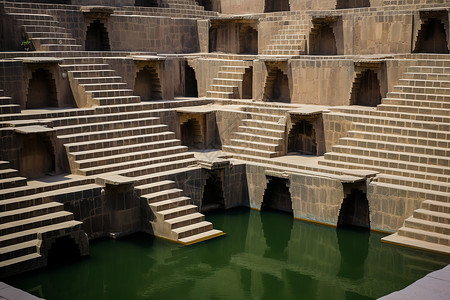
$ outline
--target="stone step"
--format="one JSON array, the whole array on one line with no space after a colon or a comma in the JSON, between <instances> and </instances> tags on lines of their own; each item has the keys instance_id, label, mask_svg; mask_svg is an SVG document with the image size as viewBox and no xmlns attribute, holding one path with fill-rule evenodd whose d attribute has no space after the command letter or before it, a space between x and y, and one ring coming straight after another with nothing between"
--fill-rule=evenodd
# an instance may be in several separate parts
<instances>
[{"instance_id":1,"label":"stone step","mask_svg":"<svg viewBox=\"0 0 450 300\"><path fill-rule=\"evenodd\" d=\"M92 83L88 84L80 84L78 85L86 91L86 92L104 90L121 90L126 89L127 84L125 83Z\"/></svg>"},{"instance_id":2,"label":"stone step","mask_svg":"<svg viewBox=\"0 0 450 300\"><path fill-rule=\"evenodd\" d=\"M18 187L26 186L27 184L27 178L23 177L10 177L8 178L0 179L0 190L13 188Z\"/></svg>"},{"instance_id":3,"label":"stone step","mask_svg":"<svg viewBox=\"0 0 450 300\"><path fill-rule=\"evenodd\" d=\"M36 240L32 240L25 242L13 245L1 247L0 250L0 261L10 260L11 259L31 254L38 252L37 251L38 240L34 239Z\"/></svg>"},{"instance_id":4,"label":"stone step","mask_svg":"<svg viewBox=\"0 0 450 300\"><path fill-rule=\"evenodd\" d=\"M172 160L168 162L163 162L155 164L148 166L145 165L132 168L119 172L123 176L135 177L136 181L140 180L144 180L146 183L150 180L157 180L154 178L165 178L166 174L176 172L180 169L191 167L197 164L197 160L195 158L193 153L182 154L184 158L179 158L175 155ZM149 174L152 176L149 179Z\"/></svg>"},{"instance_id":5,"label":"stone step","mask_svg":"<svg viewBox=\"0 0 450 300\"><path fill-rule=\"evenodd\" d=\"M349 154L345 153L328 152L324 154L325 161L330 160L339 161L349 163L353 163L367 166L367 169L372 169L372 167L380 167L392 169L398 169L400 173L403 171L408 171L412 173L416 172L431 173L435 174L442 177L450 175L450 168L445 166L431 165L421 163L417 163L409 161L385 158L373 157L368 157L364 155ZM400 155L395 153L391 153L394 155ZM396 175L402 175L400 174L393 174Z\"/></svg>"},{"instance_id":6,"label":"stone step","mask_svg":"<svg viewBox=\"0 0 450 300\"><path fill-rule=\"evenodd\" d=\"M17 221L28 218L31 218L60 211L64 210L64 205L57 202L50 202L42 204L39 205L31 206L14 210L10 210L2 212L0 212L0 223L5 223Z\"/></svg>"},{"instance_id":7,"label":"stone step","mask_svg":"<svg viewBox=\"0 0 450 300\"><path fill-rule=\"evenodd\" d=\"M425 242L433 243L445 246L450 246L450 236L448 235L432 232L413 228L403 227L398 230L398 235L407 237L422 241L427 241Z\"/></svg>"},{"instance_id":8,"label":"stone step","mask_svg":"<svg viewBox=\"0 0 450 300\"><path fill-rule=\"evenodd\" d=\"M143 198L147 200L150 205L154 203L158 203L162 201L165 201L182 197L183 190L175 188L167 190L166 190L148 194L142 195L141 194L141 198Z\"/></svg>"},{"instance_id":9,"label":"stone step","mask_svg":"<svg viewBox=\"0 0 450 300\"><path fill-rule=\"evenodd\" d=\"M155 149L175 147L177 146L186 148L180 145L180 141L176 139L171 139L169 140L165 140L143 143L132 144L121 146L103 148L92 150L76 152L70 152L71 157L76 161L99 158L106 156L118 155L127 153L136 152L142 151L143 149L150 150Z\"/></svg>"},{"instance_id":10,"label":"stone step","mask_svg":"<svg viewBox=\"0 0 450 300\"><path fill-rule=\"evenodd\" d=\"M277 50L286 51L284 50L291 51L304 51L305 49L305 45L299 44L295 45L283 44L270 44L266 50L279 51Z\"/></svg>"},{"instance_id":11,"label":"stone step","mask_svg":"<svg viewBox=\"0 0 450 300\"><path fill-rule=\"evenodd\" d=\"M221 99L222 98L229 99L233 99L234 95L234 93L230 92L223 92L211 91L207 91L207 97L212 98L217 98Z\"/></svg>"},{"instance_id":12,"label":"stone step","mask_svg":"<svg viewBox=\"0 0 450 300\"><path fill-rule=\"evenodd\" d=\"M423 73L415 72L417 73L411 72L407 72L403 74L403 78L405 79L424 80L433 80L433 81L437 80L437 81L441 80L445 80L449 81L450 79L450 72L443 74L445 73Z\"/></svg>"},{"instance_id":13,"label":"stone step","mask_svg":"<svg viewBox=\"0 0 450 300\"><path fill-rule=\"evenodd\" d=\"M272 151L268 151L256 149L252 149L250 148L231 145L223 145L222 147L222 151L232 153L242 154L247 155L270 158L278 156L276 152Z\"/></svg>"},{"instance_id":14,"label":"stone step","mask_svg":"<svg viewBox=\"0 0 450 300\"><path fill-rule=\"evenodd\" d=\"M55 32L66 33L66 29L62 27L56 26L48 26L36 25L32 24L34 25L20 25L19 27L24 29L26 33L27 32Z\"/></svg>"},{"instance_id":15,"label":"stone step","mask_svg":"<svg viewBox=\"0 0 450 300\"><path fill-rule=\"evenodd\" d=\"M0 105L15 104L16 104L14 100L10 97L0 96Z\"/></svg>"},{"instance_id":16,"label":"stone step","mask_svg":"<svg viewBox=\"0 0 450 300\"><path fill-rule=\"evenodd\" d=\"M157 132L141 135L137 135L114 138L100 140L89 140L84 142L72 143L64 144L68 152L75 154L79 152L83 152L96 150L101 151L107 150L111 148L120 147L126 146L137 145L141 143L151 143L159 141L165 141L172 140L167 138L167 135L174 133L167 131L162 131L167 129L168 125L154 125L160 128L159 130L154 130Z\"/></svg>"},{"instance_id":17,"label":"stone step","mask_svg":"<svg viewBox=\"0 0 450 300\"><path fill-rule=\"evenodd\" d=\"M283 138L285 134L284 130L280 130L263 128L244 126L239 126L238 132L236 133L250 135L255 135L268 137L272 137L275 139L283 139Z\"/></svg>"},{"instance_id":18,"label":"stone step","mask_svg":"<svg viewBox=\"0 0 450 300\"><path fill-rule=\"evenodd\" d=\"M219 71L217 76L219 77L214 79L229 80L237 82L238 82L242 81L244 73L242 72L237 72L223 71Z\"/></svg>"},{"instance_id":19,"label":"stone step","mask_svg":"<svg viewBox=\"0 0 450 300\"><path fill-rule=\"evenodd\" d=\"M225 72L230 73L230 72L234 73L238 73L243 74L245 73L245 69L248 68L246 65L240 65L242 66L236 65L224 65L219 68L219 75L221 72Z\"/></svg>"},{"instance_id":20,"label":"stone step","mask_svg":"<svg viewBox=\"0 0 450 300\"><path fill-rule=\"evenodd\" d=\"M169 224L171 230L182 227L194 224L201 222L205 220L205 216L203 214L196 212L197 213L188 214L180 217L174 218L165 221ZM172 200L167 200L170 201Z\"/></svg>"},{"instance_id":21,"label":"stone step","mask_svg":"<svg viewBox=\"0 0 450 300\"><path fill-rule=\"evenodd\" d=\"M450 214L450 203L446 203L441 201L428 200L426 200L421 203L421 208L426 210L433 211L446 214Z\"/></svg>"},{"instance_id":22,"label":"stone step","mask_svg":"<svg viewBox=\"0 0 450 300\"><path fill-rule=\"evenodd\" d=\"M75 45L77 39L64 37L43 37L35 38L37 37L33 38L32 38L34 45L49 45L47 44L54 45Z\"/></svg>"},{"instance_id":23,"label":"stone step","mask_svg":"<svg viewBox=\"0 0 450 300\"><path fill-rule=\"evenodd\" d=\"M72 221L68 221L46 226L16 232L11 234L5 235L0 236L0 245L7 246L32 240L37 238L38 234L39 233L51 231L55 231L67 228L81 228L83 223L75 220L70 220Z\"/></svg>"},{"instance_id":24,"label":"stone step","mask_svg":"<svg viewBox=\"0 0 450 300\"><path fill-rule=\"evenodd\" d=\"M76 80L80 78L86 78L111 77L113 74L114 76L116 72L115 70L107 69L106 67L109 65L104 65L106 66L105 69L82 70L76 70L68 71L68 73L72 75Z\"/></svg>"},{"instance_id":25,"label":"stone step","mask_svg":"<svg viewBox=\"0 0 450 300\"><path fill-rule=\"evenodd\" d=\"M297 50L263 50L262 54L270 56L270 55L275 56L296 56L302 54L303 51Z\"/></svg>"},{"instance_id":26,"label":"stone step","mask_svg":"<svg viewBox=\"0 0 450 300\"><path fill-rule=\"evenodd\" d=\"M448 98L450 97L449 89L441 88L416 87L406 86L401 86L397 85L393 87L393 90L387 93L387 98L395 98L396 95L398 99L399 98L411 99L422 100L427 100L431 101L435 100L448 102Z\"/></svg>"},{"instance_id":27,"label":"stone step","mask_svg":"<svg viewBox=\"0 0 450 300\"><path fill-rule=\"evenodd\" d=\"M5 235L27 230L39 227L41 227L58 223L63 222L69 221L73 219L73 214L69 212L65 211L57 212L36 217L26 219L12 222L5 223L0 225L0 235Z\"/></svg>"},{"instance_id":28,"label":"stone step","mask_svg":"<svg viewBox=\"0 0 450 300\"><path fill-rule=\"evenodd\" d=\"M437 101L415 100L406 99L390 98L385 98L381 101L383 105L390 105L401 106L414 107L433 108L450 110L450 102Z\"/></svg>"},{"instance_id":29,"label":"stone step","mask_svg":"<svg viewBox=\"0 0 450 300\"><path fill-rule=\"evenodd\" d=\"M329 167L346 169L355 170L370 170L377 171L383 174L395 175L398 176L416 178L420 179L436 181L440 182L449 183L450 181L448 175L443 175L432 173L417 171L413 171L404 169L400 169L391 167L379 166L369 165L361 163L350 163L352 162L333 160L325 159L318 161L319 165L327 166Z\"/></svg>"},{"instance_id":30,"label":"stone step","mask_svg":"<svg viewBox=\"0 0 450 300\"><path fill-rule=\"evenodd\" d=\"M214 229L212 230L211 230L194 235L184 238L179 239L179 243L180 242L186 245L190 245L195 243L214 238L225 234L223 232L219 230Z\"/></svg>"},{"instance_id":31,"label":"stone step","mask_svg":"<svg viewBox=\"0 0 450 300\"><path fill-rule=\"evenodd\" d=\"M181 160L189 158L193 155L192 154L186 153L178 153L176 154L171 154L154 158L149 158L112 164L108 165L82 169L77 170L77 174L87 176L95 175L103 173L107 173L111 172L122 171L143 166L148 166L149 169L151 164L157 164L170 162L176 160Z\"/></svg>"},{"instance_id":32,"label":"stone step","mask_svg":"<svg viewBox=\"0 0 450 300\"><path fill-rule=\"evenodd\" d=\"M376 182L381 182L396 185L400 185L405 187L409 187L423 189L431 191L435 191L445 193L450 193L450 184L438 181L419 179L387 174L377 174L376 178Z\"/></svg>"},{"instance_id":33,"label":"stone step","mask_svg":"<svg viewBox=\"0 0 450 300\"><path fill-rule=\"evenodd\" d=\"M230 139L231 146L235 146L247 148L258 150L261 150L271 152L277 152L279 147L281 147L277 144L267 143L258 142L253 140L250 140Z\"/></svg>"},{"instance_id":34,"label":"stone step","mask_svg":"<svg viewBox=\"0 0 450 300\"><path fill-rule=\"evenodd\" d=\"M193 205L184 205L186 206L182 206L169 209L157 212L156 211L157 218L161 216L162 220L167 220L183 216L197 212L198 208L197 206Z\"/></svg>"},{"instance_id":35,"label":"stone step","mask_svg":"<svg viewBox=\"0 0 450 300\"><path fill-rule=\"evenodd\" d=\"M62 68L68 70L69 74L73 74L80 71L105 71L110 71L110 67L109 64L101 63L92 63L86 64L80 63L78 63L73 64L64 64L59 66ZM98 76L97 73L93 72L93 73L97 75L94 76Z\"/></svg>"},{"instance_id":36,"label":"stone step","mask_svg":"<svg viewBox=\"0 0 450 300\"><path fill-rule=\"evenodd\" d=\"M32 21L42 21L40 20L54 21L55 23L53 16L46 14L36 14L38 13L32 14L24 12L14 12L8 8L6 11L12 11L7 14L16 18L14 19L17 21L27 20Z\"/></svg>"},{"instance_id":37,"label":"stone step","mask_svg":"<svg viewBox=\"0 0 450 300\"><path fill-rule=\"evenodd\" d=\"M412 67L408 67L407 72L410 73L422 73L441 74L450 74L450 68L448 67L427 66L426 66L410 66Z\"/></svg>"},{"instance_id":38,"label":"stone step","mask_svg":"<svg viewBox=\"0 0 450 300\"><path fill-rule=\"evenodd\" d=\"M440 108L416 106L393 105L385 104L383 102L383 104L377 106L378 111L401 112L415 114L420 114L420 115L424 114L435 115L446 116L446 117L450 116L450 109Z\"/></svg>"},{"instance_id":39,"label":"stone step","mask_svg":"<svg viewBox=\"0 0 450 300\"><path fill-rule=\"evenodd\" d=\"M38 51L82 51L82 46L80 45L76 45L58 44L41 44Z\"/></svg>"},{"instance_id":40,"label":"stone step","mask_svg":"<svg viewBox=\"0 0 450 300\"><path fill-rule=\"evenodd\" d=\"M8 161L4 161L0 160L0 170L3 170L10 169L10 163Z\"/></svg>"},{"instance_id":41,"label":"stone step","mask_svg":"<svg viewBox=\"0 0 450 300\"><path fill-rule=\"evenodd\" d=\"M285 125L284 123L280 124L281 123L266 120L256 119L243 119L242 122L242 126L250 127L255 128L253 127L264 129L268 129L272 130L283 131L283 133L285 129Z\"/></svg>"},{"instance_id":42,"label":"stone step","mask_svg":"<svg viewBox=\"0 0 450 300\"><path fill-rule=\"evenodd\" d=\"M430 67L430 66L435 67L443 67L447 68L450 67L450 62L446 60L442 59L433 59L429 60L423 59L417 61L417 66L421 66Z\"/></svg>"},{"instance_id":43,"label":"stone step","mask_svg":"<svg viewBox=\"0 0 450 300\"><path fill-rule=\"evenodd\" d=\"M72 134L81 133L97 132L105 130L120 129L137 127L141 126L160 125L160 119L157 117L145 117L139 118L123 119L126 115L115 115L117 116L116 120L107 120L112 118L107 115L98 115L98 117L94 116L92 118L86 117L85 120L90 120L86 123L76 124L72 125L58 126L52 126L56 131L58 136L68 135ZM81 121L80 119L75 121Z\"/></svg>"},{"instance_id":44,"label":"stone step","mask_svg":"<svg viewBox=\"0 0 450 300\"><path fill-rule=\"evenodd\" d=\"M353 125L354 131L353 129L348 132L348 136L354 138L360 138L374 140L399 141L406 141L410 139L413 141L417 140L417 144L424 145L428 145L438 147L446 147L446 140L450 140L450 132L443 130L433 130L430 128L433 124L428 124L429 126L418 129L409 122L405 123L398 123L399 126L390 126L382 124L371 124L355 122ZM403 140L402 137L406 138Z\"/></svg>"},{"instance_id":45,"label":"stone step","mask_svg":"<svg viewBox=\"0 0 450 300\"><path fill-rule=\"evenodd\" d=\"M244 140L253 141L258 143L279 145L279 144L283 142L283 140L281 137L277 137L262 135L258 135L254 133L250 133L242 132L238 131L233 134L236 140Z\"/></svg>"},{"instance_id":46,"label":"stone step","mask_svg":"<svg viewBox=\"0 0 450 300\"><path fill-rule=\"evenodd\" d=\"M450 235L450 225L446 224L438 223L415 218L414 217L410 217L405 220L405 227L415 229L432 232L440 234Z\"/></svg>"},{"instance_id":47,"label":"stone step","mask_svg":"<svg viewBox=\"0 0 450 300\"><path fill-rule=\"evenodd\" d=\"M87 91L87 93L91 95L92 98L96 98L115 97L130 96L134 96L133 94L133 90L129 89L115 89L113 90L97 90ZM110 103L113 104L121 104L119 103Z\"/></svg>"},{"instance_id":48,"label":"stone step","mask_svg":"<svg viewBox=\"0 0 450 300\"><path fill-rule=\"evenodd\" d=\"M78 77L74 78L80 85L87 84L96 84L115 83L121 83L123 79L121 76L105 76L101 77Z\"/></svg>"},{"instance_id":49,"label":"stone step","mask_svg":"<svg viewBox=\"0 0 450 300\"><path fill-rule=\"evenodd\" d=\"M242 81L242 78L240 79L219 78L218 78L214 78L213 81L213 85L222 86L230 86L234 88L237 88ZM212 87L211 90L214 90Z\"/></svg>"},{"instance_id":50,"label":"stone step","mask_svg":"<svg viewBox=\"0 0 450 300\"><path fill-rule=\"evenodd\" d=\"M210 91L207 92L213 91L223 93L232 93L232 95L237 87L238 86L230 85L223 85L213 84L209 86L210 90Z\"/></svg>"},{"instance_id":51,"label":"stone step","mask_svg":"<svg viewBox=\"0 0 450 300\"><path fill-rule=\"evenodd\" d=\"M187 197L182 196L184 197L179 197L162 201L156 202L149 204L153 211L156 212L162 211L174 208L191 204L191 198ZM172 229L177 227L172 227ZM178 224L179 225L178 221L176 224ZM192 222L192 219L188 219L191 220Z\"/></svg>"},{"instance_id":52,"label":"stone step","mask_svg":"<svg viewBox=\"0 0 450 300\"><path fill-rule=\"evenodd\" d=\"M6 168L8 169L1 169L0 167L0 179L3 179L17 177L19 176L19 171L14 169Z\"/></svg>"},{"instance_id":53,"label":"stone step","mask_svg":"<svg viewBox=\"0 0 450 300\"><path fill-rule=\"evenodd\" d=\"M100 192L100 187L95 184L86 184L82 185L72 186L69 187L61 185L56 185L45 188L37 189L32 187L26 188L18 188L2 191L5 194L1 194L0 208L0 212L3 212L42 204L55 201L65 202L66 199L74 199L75 196L83 193L92 193L92 190Z\"/></svg>"},{"instance_id":54,"label":"stone step","mask_svg":"<svg viewBox=\"0 0 450 300\"><path fill-rule=\"evenodd\" d=\"M187 237L202 233L209 231L213 229L213 224L207 221L203 221L189 225L173 229L172 231L176 234L178 239L186 238Z\"/></svg>"},{"instance_id":55,"label":"stone step","mask_svg":"<svg viewBox=\"0 0 450 300\"><path fill-rule=\"evenodd\" d=\"M439 244L429 242L425 241L398 235L396 232L395 234L382 238L383 243L384 242L407 247L411 248L422 249L422 250L431 251L448 255L450 252L450 247Z\"/></svg>"},{"instance_id":56,"label":"stone step","mask_svg":"<svg viewBox=\"0 0 450 300\"><path fill-rule=\"evenodd\" d=\"M447 156L447 152L450 152L450 150L442 148L436 148L434 149L430 147L426 148L414 147L398 144L380 143L368 142L365 147L363 141L361 143L363 147L344 144L336 145L332 147L332 152L347 154L353 154L359 156L363 156L393 160L409 163L414 163L425 164L435 166L446 167L450 167L450 156Z\"/></svg>"},{"instance_id":57,"label":"stone step","mask_svg":"<svg viewBox=\"0 0 450 300\"><path fill-rule=\"evenodd\" d=\"M252 106L248 106L243 110L246 112L257 113L263 115L269 115L286 116L288 115L288 111L292 110L292 108L274 107L253 106Z\"/></svg>"},{"instance_id":58,"label":"stone step","mask_svg":"<svg viewBox=\"0 0 450 300\"><path fill-rule=\"evenodd\" d=\"M98 143L99 140L111 139L134 136L150 134L156 133L160 133L168 127L160 124L158 125L153 125L143 126L128 128L116 128L118 129L100 131L80 133L65 135L58 136L58 140L59 140L67 146L71 147L73 143L79 143L83 142ZM165 132L164 135L169 139L173 138L174 133L170 132Z\"/></svg>"},{"instance_id":59,"label":"stone step","mask_svg":"<svg viewBox=\"0 0 450 300\"><path fill-rule=\"evenodd\" d=\"M423 208L414 210L413 215L414 218L440 223L449 225L450 223L450 214L422 209Z\"/></svg>"},{"instance_id":60,"label":"stone step","mask_svg":"<svg viewBox=\"0 0 450 300\"><path fill-rule=\"evenodd\" d=\"M3 261L0 261L0 273L5 274L12 275L22 273L26 271L30 271L44 266L43 258L37 253L34 253L26 255Z\"/></svg>"},{"instance_id":61,"label":"stone step","mask_svg":"<svg viewBox=\"0 0 450 300\"><path fill-rule=\"evenodd\" d=\"M441 80L413 79L404 79L404 78L399 80L399 86L419 87L436 88L450 88L450 80ZM449 78L447 79L450 79L450 75Z\"/></svg>"},{"instance_id":62,"label":"stone step","mask_svg":"<svg viewBox=\"0 0 450 300\"><path fill-rule=\"evenodd\" d=\"M21 113L21 109L20 105L14 104L4 104L0 105L0 114L16 114Z\"/></svg>"},{"instance_id":63,"label":"stone step","mask_svg":"<svg viewBox=\"0 0 450 300\"><path fill-rule=\"evenodd\" d=\"M32 19L27 19L26 16L20 16L21 19L16 19L17 24L22 25L28 25L47 26L56 26L60 23L52 19L54 18L50 16L48 16L52 18Z\"/></svg>"},{"instance_id":64,"label":"stone step","mask_svg":"<svg viewBox=\"0 0 450 300\"><path fill-rule=\"evenodd\" d=\"M175 187L175 182L171 180L162 180L160 181L159 181L142 185L136 186L135 189L138 195L145 195L163 191L169 190Z\"/></svg>"},{"instance_id":65,"label":"stone step","mask_svg":"<svg viewBox=\"0 0 450 300\"><path fill-rule=\"evenodd\" d=\"M94 105L105 106L117 105L130 104L134 104L142 102L139 96L114 96L112 97L97 97L92 100L92 101Z\"/></svg>"},{"instance_id":66,"label":"stone step","mask_svg":"<svg viewBox=\"0 0 450 300\"><path fill-rule=\"evenodd\" d=\"M32 32L28 31L27 34L30 39L43 38L70 38L70 34L65 32Z\"/></svg>"}]
</instances>

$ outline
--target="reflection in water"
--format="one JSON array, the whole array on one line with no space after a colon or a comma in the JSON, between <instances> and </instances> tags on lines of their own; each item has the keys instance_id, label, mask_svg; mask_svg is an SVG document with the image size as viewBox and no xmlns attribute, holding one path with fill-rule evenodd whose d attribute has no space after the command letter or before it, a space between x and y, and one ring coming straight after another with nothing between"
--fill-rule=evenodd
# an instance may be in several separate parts
<instances>
[{"instance_id":1,"label":"reflection in water","mask_svg":"<svg viewBox=\"0 0 450 300\"><path fill-rule=\"evenodd\" d=\"M56 299L193 299L197 300L224 299L374 299L404 287L430 272L450 263L449 257L423 253L380 243L381 234L331 228L295 221L283 213L268 211L263 213L241 209L208 215L208 220L227 233L226 236L191 246L183 246L140 234L116 240L102 240L91 243L91 257L63 267L43 270L7 279L6 282L49 300Z\"/></svg>"},{"instance_id":2,"label":"reflection in water","mask_svg":"<svg viewBox=\"0 0 450 300\"><path fill-rule=\"evenodd\" d=\"M368 229L358 228L339 227L336 230L341 258L339 271L337 276L355 280L363 278L365 262L367 258L369 250L369 242L370 232Z\"/></svg>"}]
</instances>

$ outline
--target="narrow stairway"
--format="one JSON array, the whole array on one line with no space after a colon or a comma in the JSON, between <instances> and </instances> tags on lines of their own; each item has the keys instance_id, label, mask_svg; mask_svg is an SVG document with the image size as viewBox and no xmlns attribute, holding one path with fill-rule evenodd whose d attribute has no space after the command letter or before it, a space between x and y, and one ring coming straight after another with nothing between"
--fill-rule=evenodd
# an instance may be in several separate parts
<instances>
[{"instance_id":1,"label":"narrow stairway","mask_svg":"<svg viewBox=\"0 0 450 300\"><path fill-rule=\"evenodd\" d=\"M252 62L233 60L226 60L226 65L220 66L219 71L217 77L213 79L213 84L209 88L207 92L207 97L214 99L238 99L242 98L242 89L245 72L251 67Z\"/></svg>"},{"instance_id":2,"label":"narrow stairway","mask_svg":"<svg viewBox=\"0 0 450 300\"><path fill-rule=\"evenodd\" d=\"M262 55L291 56L302 55L306 53L306 38L307 32L309 28L308 22L301 20L289 20L278 32L271 40L267 48L262 51Z\"/></svg>"}]
</instances>

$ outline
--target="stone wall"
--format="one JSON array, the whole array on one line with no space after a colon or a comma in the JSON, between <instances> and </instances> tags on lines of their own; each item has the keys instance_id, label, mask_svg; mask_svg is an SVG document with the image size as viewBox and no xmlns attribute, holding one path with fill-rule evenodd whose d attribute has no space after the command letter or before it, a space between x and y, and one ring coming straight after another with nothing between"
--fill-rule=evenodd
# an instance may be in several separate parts
<instances>
[{"instance_id":1,"label":"stone wall","mask_svg":"<svg viewBox=\"0 0 450 300\"><path fill-rule=\"evenodd\" d=\"M264 0L249 0L245 1L237 0L221 0L221 12L225 14L238 14L259 13L263 13L264 11Z\"/></svg>"}]
</instances>

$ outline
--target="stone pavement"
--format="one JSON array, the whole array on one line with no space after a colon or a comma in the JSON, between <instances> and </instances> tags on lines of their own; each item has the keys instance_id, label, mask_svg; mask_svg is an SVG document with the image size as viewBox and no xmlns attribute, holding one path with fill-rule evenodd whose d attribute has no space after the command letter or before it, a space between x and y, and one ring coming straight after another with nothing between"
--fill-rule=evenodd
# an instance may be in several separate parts
<instances>
[{"instance_id":1,"label":"stone pavement","mask_svg":"<svg viewBox=\"0 0 450 300\"><path fill-rule=\"evenodd\" d=\"M440 270L431 273L402 290L393 293L378 299L383 300L398 300L402 299L415 300L420 300L424 299L431 300L436 300L440 299L444 300L450 298L450 264L448 266Z\"/></svg>"},{"instance_id":2,"label":"stone pavement","mask_svg":"<svg viewBox=\"0 0 450 300\"><path fill-rule=\"evenodd\" d=\"M0 282L0 299L11 300L34 300L43 299L37 297L18 289L8 285L2 282Z\"/></svg>"}]
</instances>

